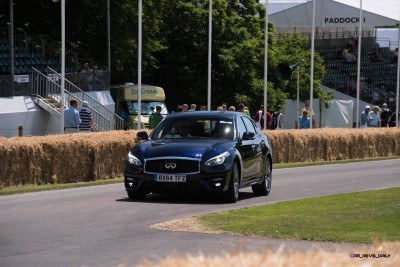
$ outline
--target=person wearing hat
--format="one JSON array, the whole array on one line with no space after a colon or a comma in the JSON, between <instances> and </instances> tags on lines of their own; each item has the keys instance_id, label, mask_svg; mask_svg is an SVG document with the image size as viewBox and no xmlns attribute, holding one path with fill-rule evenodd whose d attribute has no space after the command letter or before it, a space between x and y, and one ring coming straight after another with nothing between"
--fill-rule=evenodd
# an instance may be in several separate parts
<instances>
[{"instance_id":1,"label":"person wearing hat","mask_svg":"<svg viewBox=\"0 0 400 267\"><path fill-rule=\"evenodd\" d=\"M361 114L360 117L361 118L360 123L360 128L368 128L370 123L372 120L372 118L369 113L370 113L370 106L366 104L365 109Z\"/></svg>"},{"instance_id":2,"label":"person wearing hat","mask_svg":"<svg viewBox=\"0 0 400 267\"><path fill-rule=\"evenodd\" d=\"M93 121L91 112L89 109L89 104L87 101L83 101L82 103L82 107L79 113L80 114L81 124L79 124L79 131L85 131L87 132L92 130L93 126Z\"/></svg>"}]
</instances>

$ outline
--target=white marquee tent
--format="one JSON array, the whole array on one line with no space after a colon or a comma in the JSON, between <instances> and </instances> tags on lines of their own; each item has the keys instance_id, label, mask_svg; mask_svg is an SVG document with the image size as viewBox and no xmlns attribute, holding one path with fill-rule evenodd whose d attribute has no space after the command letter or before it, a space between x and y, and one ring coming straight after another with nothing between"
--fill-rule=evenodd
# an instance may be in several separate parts
<instances>
[{"instance_id":1,"label":"white marquee tent","mask_svg":"<svg viewBox=\"0 0 400 267\"><path fill-rule=\"evenodd\" d=\"M316 0L316 14L315 25L318 31L351 31L356 30L359 25L359 0L354 1L348 0L344 1L336 0ZM391 0L373 1L363 0L363 26L364 30L373 29L377 27L397 27L400 16L400 2ZM292 7L284 9L269 16L269 19L274 22L278 32L289 32L295 29L299 32L306 32L310 31L312 23L312 1L303 2Z\"/></svg>"}]
</instances>

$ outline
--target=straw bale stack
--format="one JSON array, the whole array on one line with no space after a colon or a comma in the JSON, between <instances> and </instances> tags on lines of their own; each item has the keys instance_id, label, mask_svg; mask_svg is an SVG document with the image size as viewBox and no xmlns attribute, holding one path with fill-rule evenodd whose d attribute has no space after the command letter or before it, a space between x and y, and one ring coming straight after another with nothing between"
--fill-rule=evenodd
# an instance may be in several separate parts
<instances>
[{"instance_id":1,"label":"straw bale stack","mask_svg":"<svg viewBox=\"0 0 400 267\"><path fill-rule=\"evenodd\" d=\"M80 133L39 137L5 138L0 138L0 188L28 184L67 183L71 182L88 181L113 178L122 174L125 158L128 152L135 144L136 131L112 131L114 132ZM384 129L325 129L270 131L265 132L271 141L273 152L273 163L298 162L327 161L349 159L400 156L400 129L392 128Z\"/></svg>"},{"instance_id":2,"label":"straw bale stack","mask_svg":"<svg viewBox=\"0 0 400 267\"><path fill-rule=\"evenodd\" d=\"M306 251L287 249L283 244L276 250L269 249L264 251L254 252L248 252L245 248L238 248L238 252L224 253L212 256L196 255L186 255L180 256L172 255L168 256L164 259L154 260L146 260L141 262L136 266L141 267L159 266L157 267L204 267L219 266L242 267L259 267L276 266L287 267L306 266L310 267L331 266L351 266L355 267L392 266L397 266L400 261L400 242L386 242L372 246L363 248L339 248L332 250L310 248ZM118 266L130 266L123 262Z\"/></svg>"},{"instance_id":3,"label":"straw bale stack","mask_svg":"<svg viewBox=\"0 0 400 267\"><path fill-rule=\"evenodd\" d=\"M90 181L102 179L114 178L123 172L124 161L128 152L135 144L134 139L136 135L135 131L117 131L113 132L91 133L81 133L35 137L31 137L4 139L0 139L0 187L6 187L27 184L69 183L71 182Z\"/></svg>"},{"instance_id":4,"label":"straw bale stack","mask_svg":"<svg viewBox=\"0 0 400 267\"><path fill-rule=\"evenodd\" d=\"M400 129L395 128L341 129L327 129L299 130L269 131L264 132L270 138L272 147L274 163L301 162L326 161L350 159L357 159L381 157L400 156Z\"/></svg>"}]
</instances>

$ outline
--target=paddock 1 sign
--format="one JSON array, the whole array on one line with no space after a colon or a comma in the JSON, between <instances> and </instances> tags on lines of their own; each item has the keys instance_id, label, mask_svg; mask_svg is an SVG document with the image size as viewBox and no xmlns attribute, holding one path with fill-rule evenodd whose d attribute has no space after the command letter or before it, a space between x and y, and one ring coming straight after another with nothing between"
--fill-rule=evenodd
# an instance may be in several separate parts
<instances>
[{"instance_id":1,"label":"paddock 1 sign","mask_svg":"<svg viewBox=\"0 0 400 267\"><path fill-rule=\"evenodd\" d=\"M358 17L325 17L324 20L324 24L351 24L360 23L360 18ZM364 16L363 21L364 24L366 22L366 18Z\"/></svg>"}]
</instances>

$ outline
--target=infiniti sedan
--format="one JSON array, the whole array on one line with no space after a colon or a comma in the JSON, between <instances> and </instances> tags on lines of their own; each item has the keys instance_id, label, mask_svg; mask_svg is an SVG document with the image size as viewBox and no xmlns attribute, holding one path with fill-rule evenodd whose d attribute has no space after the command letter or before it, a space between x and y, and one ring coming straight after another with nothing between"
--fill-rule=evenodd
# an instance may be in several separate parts
<instances>
[{"instance_id":1,"label":"infiniti sedan","mask_svg":"<svg viewBox=\"0 0 400 267\"><path fill-rule=\"evenodd\" d=\"M127 155L124 173L124 183L129 199L144 198L149 193L200 192L209 192L221 195L225 202L233 203L238 200L239 189L251 186L254 194L259 195L268 195L271 189L272 175L272 153L269 139L262 133L258 131L253 121L242 113L236 112L205 111L177 113L167 116L153 131L149 137L145 131L136 134L142 141L132 149Z\"/></svg>"}]
</instances>

